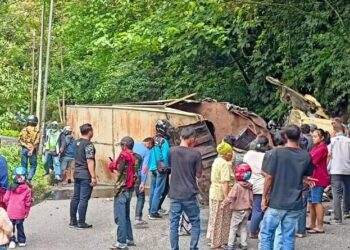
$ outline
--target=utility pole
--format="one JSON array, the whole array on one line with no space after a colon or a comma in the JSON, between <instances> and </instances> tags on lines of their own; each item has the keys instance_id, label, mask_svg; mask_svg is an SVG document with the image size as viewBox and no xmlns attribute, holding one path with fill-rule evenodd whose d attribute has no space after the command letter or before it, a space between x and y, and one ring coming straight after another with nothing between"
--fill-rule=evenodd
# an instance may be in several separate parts
<instances>
[{"instance_id":1,"label":"utility pole","mask_svg":"<svg viewBox=\"0 0 350 250\"><path fill-rule=\"evenodd\" d=\"M39 122L40 120L40 112L41 102L42 82L42 63L43 55L44 35L44 31L45 11L45 0L43 0L42 3L41 25L40 40L39 56L38 71L38 81L37 92L36 111L36 117L37 115Z\"/></svg>"},{"instance_id":2,"label":"utility pole","mask_svg":"<svg viewBox=\"0 0 350 250\"><path fill-rule=\"evenodd\" d=\"M43 151L44 132L45 128L46 112L46 101L47 97L48 81L49 72L50 54L51 40L52 26L53 14L54 4L54 0L50 0L50 6L49 23L48 30L47 47L46 56L45 73L43 91L42 109L41 122L41 142L39 148L40 155Z\"/></svg>"},{"instance_id":3,"label":"utility pole","mask_svg":"<svg viewBox=\"0 0 350 250\"><path fill-rule=\"evenodd\" d=\"M36 34L34 29L33 34L33 40L32 57L32 80L31 95L30 112L30 114L33 114L34 110L34 101L35 83L35 56L36 38Z\"/></svg>"}]
</instances>

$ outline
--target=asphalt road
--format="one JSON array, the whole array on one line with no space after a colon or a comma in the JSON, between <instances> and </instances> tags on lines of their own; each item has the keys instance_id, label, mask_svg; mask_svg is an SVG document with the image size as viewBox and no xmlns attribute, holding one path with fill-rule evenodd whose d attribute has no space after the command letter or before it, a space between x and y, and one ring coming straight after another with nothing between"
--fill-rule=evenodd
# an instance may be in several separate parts
<instances>
[{"instance_id":1,"label":"asphalt road","mask_svg":"<svg viewBox=\"0 0 350 250\"><path fill-rule=\"evenodd\" d=\"M115 242L115 228L112 210L113 203L111 199L104 199L100 198L90 200L87 217L87 222L93 224L93 229L83 231L69 228L69 200L51 200L45 201L33 207L29 217L24 224L27 237L27 250L75 250L79 249L90 250L100 250L108 249ZM326 234L314 235L310 235L303 239L297 239L297 249L338 250L350 249L350 219L342 226L325 225ZM149 228L143 229L134 229L134 234L136 246L128 249L141 250L165 250L170 249L169 242L169 226L168 217L157 221L149 221ZM209 249L205 235L208 213L208 208L202 208L201 213L203 226L200 245L200 249ZM189 249L189 245L190 237L180 237L180 249ZM257 240L249 240L249 249L257 249ZM135 204L135 197L132 200L132 213L134 212Z\"/></svg>"}]
</instances>

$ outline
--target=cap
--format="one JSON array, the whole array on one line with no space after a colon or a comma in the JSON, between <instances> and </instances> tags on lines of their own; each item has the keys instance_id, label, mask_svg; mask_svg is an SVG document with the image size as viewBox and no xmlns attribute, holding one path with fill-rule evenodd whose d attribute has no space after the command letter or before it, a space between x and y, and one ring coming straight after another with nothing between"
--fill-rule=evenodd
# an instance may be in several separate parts
<instances>
[{"instance_id":1,"label":"cap","mask_svg":"<svg viewBox=\"0 0 350 250\"><path fill-rule=\"evenodd\" d=\"M58 122L56 121L54 121L50 124L54 125L58 125Z\"/></svg>"}]
</instances>

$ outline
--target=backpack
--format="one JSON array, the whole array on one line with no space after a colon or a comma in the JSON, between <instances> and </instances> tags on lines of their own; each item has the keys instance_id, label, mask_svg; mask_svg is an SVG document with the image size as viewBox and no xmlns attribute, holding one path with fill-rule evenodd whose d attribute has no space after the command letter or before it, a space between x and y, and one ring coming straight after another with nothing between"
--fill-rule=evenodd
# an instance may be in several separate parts
<instances>
[{"instance_id":1,"label":"backpack","mask_svg":"<svg viewBox=\"0 0 350 250\"><path fill-rule=\"evenodd\" d=\"M124 188L128 189L132 189L134 186L136 180L135 179L135 165L136 160L134 154L126 151L122 151L116 160L112 162L109 164L109 168L112 172L117 169L117 167L119 164L120 160L124 160L127 164L126 169L124 169L124 172L123 170L119 179L115 184L115 196L117 196Z\"/></svg>"},{"instance_id":2,"label":"backpack","mask_svg":"<svg viewBox=\"0 0 350 250\"><path fill-rule=\"evenodd\" d=\"M304 136L302 136L299 141L300 148L307 151L309 142L308 143L308 139Z\"/></svg>"}]
</instances>

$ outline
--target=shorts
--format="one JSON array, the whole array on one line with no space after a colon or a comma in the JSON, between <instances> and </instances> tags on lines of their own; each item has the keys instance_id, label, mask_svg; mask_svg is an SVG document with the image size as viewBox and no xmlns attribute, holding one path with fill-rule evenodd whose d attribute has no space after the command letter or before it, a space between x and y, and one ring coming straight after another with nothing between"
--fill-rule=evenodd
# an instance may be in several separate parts
<instances>
[{"instance_id":1,"label":"shorts","mask_svg":"<svg viewBox=\"0 0 350 250\"><path fill-rule=\"evenodd\" d=\"M74 158L70 157L63 157L62 159L61 166L61 170L63 171L69 168L70 167L72 162Z\"/></svg>"},{"instance_id":2,"label":"shorts","mask_svg":"<svg viewBox=\"0 0 350 250\"><path fill-rule=\"evenodd\" d=\"M318 204L322 203L323 193L325 188L320 186L316 186L312 188L311 189L309 193L308 200L311 204Z\"/></svg>"}]
</instances>

